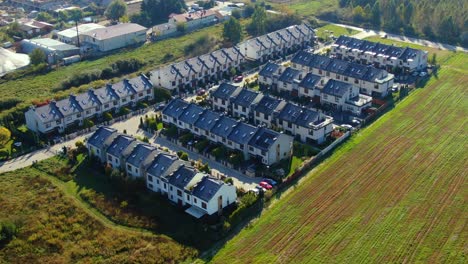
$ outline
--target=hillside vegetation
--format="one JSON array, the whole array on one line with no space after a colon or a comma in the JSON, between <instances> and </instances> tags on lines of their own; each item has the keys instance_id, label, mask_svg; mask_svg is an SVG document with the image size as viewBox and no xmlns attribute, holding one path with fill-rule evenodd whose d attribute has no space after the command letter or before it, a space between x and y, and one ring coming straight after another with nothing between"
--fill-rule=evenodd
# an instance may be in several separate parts
<instances>
[{"instance_id":1,"label":"hillside vegetation","mask_svg":"<svg viewBox=\"0 0 468 264\"><path fill-rule=\"evenodd\" d=\"M47 175L30 168L0 175L0 231L2 223L9 223L16 227L17 232L13 239L3 240L0 235L0 263L176 263L192 258L197 254L194 249L182 246L167 236L151 234L117 226L91 215L89 209L83 206L75 199L64 194L64 190L58 185L51 182Z\"/></svg>"},{"instance_id":2,"label":"hillside vegetation","mask_svg":"<svg viewBox=\"0 0 468 264\"><path fill-rule=\"evenodd\" d=\"M282 197L257 220L225 245L212 260L213 263L357 263L416 263L465 263L467 259L466 243L468 239L466 198L468 194L466 178L468 171L468 158L466 140L467 121L466 84L468 80L468 54L451 54L445 61L437 75L432 77L425 87L416 91L375 123L356 135L321 165L310 173L293 191Z\"/></svg>"}]
</instances>

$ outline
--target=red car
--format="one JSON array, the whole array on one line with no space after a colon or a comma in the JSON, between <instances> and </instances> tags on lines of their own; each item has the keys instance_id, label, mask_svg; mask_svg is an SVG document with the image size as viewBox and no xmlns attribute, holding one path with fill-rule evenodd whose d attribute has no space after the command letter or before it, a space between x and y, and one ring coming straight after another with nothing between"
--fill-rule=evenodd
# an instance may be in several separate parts
<instances>
[{"instance_id":1,"label":"red car","mask_svg":"<svg viewBox=\"0 0 468 264\"><path fill-rule=\"evenodd\" d=\"M268 190L271 190L273 187L268 183L264 181L263 181L259 183L260 186Z\"/></svg>"},{"instance_id":2,"label":"red car","mask_svg":"<svg viewBox=\"0 0 468 264\"><path fill-rule=\"evenodd\" d=\"M237 83L242 81L243 80L243 76L242 75L238 75L240 76L236 76L234 79L234 83L235 81Z\"/></svg>"}]
</instances>

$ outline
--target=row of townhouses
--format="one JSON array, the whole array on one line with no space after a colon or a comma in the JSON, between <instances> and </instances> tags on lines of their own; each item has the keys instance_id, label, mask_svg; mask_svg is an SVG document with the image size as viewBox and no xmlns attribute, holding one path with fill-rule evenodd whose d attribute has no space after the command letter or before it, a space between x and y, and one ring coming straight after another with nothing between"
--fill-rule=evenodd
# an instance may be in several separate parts
<instances>
[{"instance_id":1,"label":"row of townhouses","mask_svg":"<svg viewBox=\"0 0 468 264\"><path fill-rule=\"evenodd\" d=\"M304 97L309 98L314 102L329 106L333 109L350 112L356 115L360 115L364 110L371 107L372 101L372 97L360 93L360 89L356 85L351 83L348 77L348 82L339 81L328 77L322 77L313 73L284 66L270 62L259 72L259 84L262 89L271 89L277 92L295 97ZM365 83L362 79L360 83Z\"/></svg>"},{"instance_id":2,"label":"row of townhouses","mask_svg":"<svg viewBox=\"0 0 468 264\"><path fill-rule=\"evenodd\" d=\"M172 124L182 130L187 130L194 134L205 138L214 143L219 143L230 149L242 151L245 159L253 158L257 159L262 163L266 165L270 165L291 156L293 137L266 128L253 126L213 111L185 101L180 99L173 99L165 108L162 112L163 122L167 124Z\"/></svg>"},{"instance_id":3,"label":"row of townhouses","mask_svg":"<svg viewBox=\"0 0 468 264\"><path fill-rule=\"evenodd\" d=\"M294 56L291 61L291 67L294 69L315 74L323 78L335 80L348 83L358 87L361 93L377 98L385 97L393 86L394 82L394 75L389 73L385 70L376 68L372 66L359 64L325 56L302 51Z\"/></svg>"},{"instance_id":4,"label":"row of townhouses","mask_svg":"<svg viewBox=\"0 0 468 264\"><path fill-rule=\"evenodd\" d=\"M212 178L207 174L199 172L187 162L181 160L177 157L166 152L162 152L148 144L139 142L132 137L119 133L114 129L107 127L100 127L87 139L87 147L90 155L97 157L103 163L107 163L114 169L125 171L128 176L132 178L141 178L145 180L147 188L154 192L158 192L180 206L189 207L186 212L198 218L204 215L212 215L217 212L221 212L223 208L235 202L237 198L236 191L234 186Z\"/></svg>"},{"instance_id":5,"label":"row of townhouses","mask_svg":"<svg viewBox=\"0 0 468 264\"><path fill-rule=\"evenodd\" d=\"M179 62L151 71L151 80L157 86L172 90L176 90L187 87L193 88L203 83L222 78L223 74L228 73L231 68L239 69L240 65L247 60L266 61L276 56L290 53L294 50L311 44L315 37L315 33L313 29L306 24L292 26L245 41L234 47L217 50L213 52Z\"/></svg>"},{"instance_id":6,"label":"row of townhouses","mask_svg":"<svg viewBox=\"0 0 468 264\"><path fill-rule=\"evenodd\" d=\"M400 47L362 40L346 36L340 36L332 46L331 49L331 54L338 58L357 62L363 64L371 64L378 68L382 68L391 71L395 68L398 68L407 73L415 71L424 70L427 66L427 61L428 53L429 52L408 47Z\"/></svg>"},{"instance_id":7,"label":"row of townhouses","mask_svg":"<svg viewBox=\"0 0 468 264\"><path fill-rule=\"evenodd\" d=\"M222 83L211 95L211 101L213 109L217 111L224 112L236 118L241 118L248 120L256 125L263 125L272 128L276 127L297 138L304 142L322 144L333 129L333 119L318 111L296 105L286 101L248 89L239 87L226 83Z\"/></svg>"},{"instance_id":8,"label":"row of townhouses","mask_svg":"<svg viewBox=\"0 0 468 264\"><path fill-rule=\"evenodd\" d=\"M87 92L75 95L71 94L68 98L56 101L54 100L45 105L37 107L32 105L25 114L26 124L29 129L36 132L49 133L54 131L63 132L65 128L74 124L81 125L84 119L94 117L110 111L118 111L122 106L134 105L138 102L144 100L150 100L154 98L154 92L153 85L147 76L141 74L133 79L125 79L114 84L108 84L104 87L97 89L89 89Z\"/></svg>"}]
</instances>

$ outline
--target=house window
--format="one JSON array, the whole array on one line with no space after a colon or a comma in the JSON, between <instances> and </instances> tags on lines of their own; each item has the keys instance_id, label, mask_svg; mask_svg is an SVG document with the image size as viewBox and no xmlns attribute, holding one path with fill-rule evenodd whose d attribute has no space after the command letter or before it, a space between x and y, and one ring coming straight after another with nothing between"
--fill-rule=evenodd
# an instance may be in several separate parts
<instances>
[{"instance_id":1,"label":"house window","mask_svg":"<svg viewBox=\"0 0 468 264\"><path fill-rule=\"evenodd\" d=\"M87 109L86 114L90 114L90 110L88 110ZM80 114L77 114L77 117L80 117Z\"/></svg>"},{"instance_id":2,"label":"house window","mask_svg":"<svg viewBox=\"0 0 468 264\"><path fill-rule=\"evenodd\" d=\"M308 89L304 89L304 93L307 94L308 94Z\"/></svg>"},{"instance_id":3,"label":"house window","mask_svg":"<svg viewBox=\"0 0 468 264\"><path fill-rule=\"evenodd\" d=\"M197 203L197 199L195 197L194 199L194 203Z\"/></svg>"},{"instance_id":4,"label":"house window","mask_svg":"<svg viewBox=\"0 0 468 264\"><path fill-rule=\"evenodd\" d=\"M139 97L143 96L143 93L139 93L138 97L139 95Z\"/></svg>"},{"instance_id":5,"label":"house window","mask_svg":"<svg viewBox=\"0 0 468 264\"><path fill-rule=\"evenodd\" d=\"M259 112L256 112L256 117L259 117Z\"/></svg>"},{"instance_id":6,"label":"house window","mask_svg":"<svg viewBox=\"0 0 468 264\"><path fill-rule=\"evenodd\" d=\"M168 184L164 183L164 188L167 189L167 185Z\"/></svg>"},{"instance_id":7,"label":"house window","mask_svg":"<svg viewBox=\"0 0 468 264\"><path fill-rule=\"evenodd\" d=\"M58 125L62 122L59 120L57 120L56 123Z\"/></svg>"},{"instance_id":8,"label":"house window","mask_svg":"<svg viewBox=\"0 0 468 264\"><path fill-rule=\"evenodd\" d=\"M156 183L159 184L159 180L157 179L156 178Z\"/></svg>"},{"instance_id":9,"label":"house window","mask_svg":"<svg viewBox=\"0 0 468 264\"><path fill-rule=\"evenodd\" d=\"M357 80L356 78L354 81L355 84L358 84L359 82L358 78Z\"/></svg>"},{"instance_id":10,"label":"house window","mask_svg":"<svg viewBox=\"0 0 468 264\"><path fill-rule=\"evenodd\" d=\"M207 209L207 204L204 202L202 202L202 207L203 209Z\"/></svg>"},{"instance_id":11,"label":"house window","mask_svg":"<svg viewBox=\"0 0 468 264\"><path fill-rule=\"evenodd\" d=\"M173 189L173 187L171 185L169 189L170 189L171 192Z\"/></svg>"},{"instance_id":12,"label":"house window","mask_svg":"<svg viewBox=\"0 0 468 264\"><path fill-rule=\"evenodd\" d=\"M246 112L246 107L242 107L242 111L245 112Z\"/></svg>"},{"instance_id":13,"label":"house window","mask_svg":"<svg viewBox=\"0 0 468 264\"><path fill-rule=\"evenodd\" d=\"M287 124L288 128L292 128L292 124L288 122Z\"/></svg>"},{"instance_id":14,"label":"house window","mask_svg":"<svg viewBox=\"0 0 468 264\"><path fill-rule=\"evenodd\" d=\"M375 89L378 89L378 85L376 83L374 86Z\"/></svg>"},{"instance_id":15,"label":"house window","mask_svg":"<svg viewBox=\"0 0 468 264\"><path fill-rule=\"evenodd\" d=\"M109 106L109 104L105 104L104 107L104 108L108 108Z\"/></svg>"},{"instance_id":16,"label":"house window","mask_svg":"<svg viewBox=\"0 0 468 264\"><path fill-rule=\"evenodd\" d=\"M328 72L327 71L326 76L330 76L330 73Z\"/></svg>"},{"instance_id":17,"label":"house window","mask_svg":"<svg viewBox=\"0 0 468 264\"><path fill-rule=\"evenodd\" d=\"M69 121L72 120L72 119L71 115L70 117L67 117L68 122Z\"/></svg>"},{"instance_id":18,"label":"house window","mask_svg":"<svg viewBox=\"0 0 468 264\"><path fill-rule=\"evenodd\" d=\"M151 90L147 90L146 92L147 94L151 94Z\"/></svg>"},{"instance_id":19,"label":"house window","mask_svg":"<svg viewBox=\"0 0 468 264\"><path fill-rule=\"evenodd\" d=\"M250 146L249 145L249 150L252 151L254 151L254 148Z\"/></svg>"},{"instance_id":20,"label":"house window","mask_svg":"<svg viewBox=\"0 0 468 264\"><path fill-rule=\"evenodd\" d=\"M127 165L127 169L130 171L132 171L131 165Z\"/></svg>"},{"instance_id":21,"label":"house window","mask_svg":"<svg viewBox=\"0 0 468 264\"><path fill-rule=\"evenodd\" d=\"M79 113L75 116L77 116L77 118L81 117L81 113ZM90 110L86 111L89 112L89 111ZM89 114L88 112L87 114Z\"/></svg>"},{"instance_id":22,"label":"house window","mask_svg":"<svg viewBox=\"0 0 468 264\"><path fill-rule=\"evenodd\" d=\"M187 200L190 200L190 197L187 193L186 198L187 196Z\"/></svg>"},{"instance_id":23,"label":"house window","mask_svg":"<svg viewBox=\"0 0 468 264\"><path fill-rule=\"evenodd\" d=\"M337 97L335 97L335 102L339 103L337 102L339 102L339 98Z\"/></svg>"},{"instance_id":24,"label":"house window","mask_svg":"<svg viewBox=\"0 0 468 264\"><path fill-rule=\"evenodd\" d=\"M148 186L152 189L153 189L153 185L152 184L148 184Z\"/></svg>"},{"instance_id":25,"label":"house window","mask_svg":"<svg viewBox=\"0 0 468 264\"><path fill-rule=\"evenodd\" d=\"M109 155L108 154L107 159L112 162L112 157L113 156Z\"/></svg>"},{"instance_id":26,"label":"house window","mask_svg":"<svg viewBox=\"0 0 468 264\"><path fill-rule=\"evenodd\" d=\"M125 97L123 100L122 98L122 102L125 103L127 101Z\"/></svg>"},{"instance_id":27,"label":"house window","mask_svg":"<svg viewBox=\"0 0 468 264\"><path fill-rule=\"evenodd\" d=\"M114 101L113 104L115 106L119 103L116 101Z\"/></svg>"},{"instance_id":28,"label":"house window","mask_svg":"<svg viewBox=\"0 0 468 264\"><path fill-rule=\"evenodd\" d=\"M46 128L50 128L51 126L50 122L49 124L48 122L46 125Z\"/></svg>"},{"instance_id":29,"label":"house window","mask_svg":"<svg viewBox=\"0 0 468 264\"><path fill-rule=\"evenodd\" d=\"M182 191L178 190L177 191L177 195L180 197L182 197Z\"/></svg>"},{"instance_id":30,"label":"house window","mask_svg":"<svg viewBox=\"0 0 468 264\"><path fill-rule=\"evenodd\" d=\"M324 94L323 97L324 99L328 99L328 95L326 94Z\"/></svg>"}]
</instances>

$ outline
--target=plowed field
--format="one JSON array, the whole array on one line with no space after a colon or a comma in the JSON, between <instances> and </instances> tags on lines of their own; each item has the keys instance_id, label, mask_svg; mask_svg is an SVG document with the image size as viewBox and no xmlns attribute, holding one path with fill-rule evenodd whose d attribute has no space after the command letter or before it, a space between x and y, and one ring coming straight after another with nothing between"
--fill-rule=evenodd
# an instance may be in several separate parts
<instances>
[{"instance_id":1,"label":"plowed field","mask_svg":"<svg viewBox=\"0 0 468 264\"><path fill-rule=\"evenodd\" d=\"M355 136L299 184L295 190L284 196L261 216L259 220L226 244L213 259L214 263L364 263L412 263L416 262L433 263L466 263L468 251L467 221L468 213L467 207L468 189L466 178L468 173L467 119L468 115L468 54L455 54L445 62L437 77L433 77L424 88L416 91L375 123Z\"/></svg>"}]
</instances>

